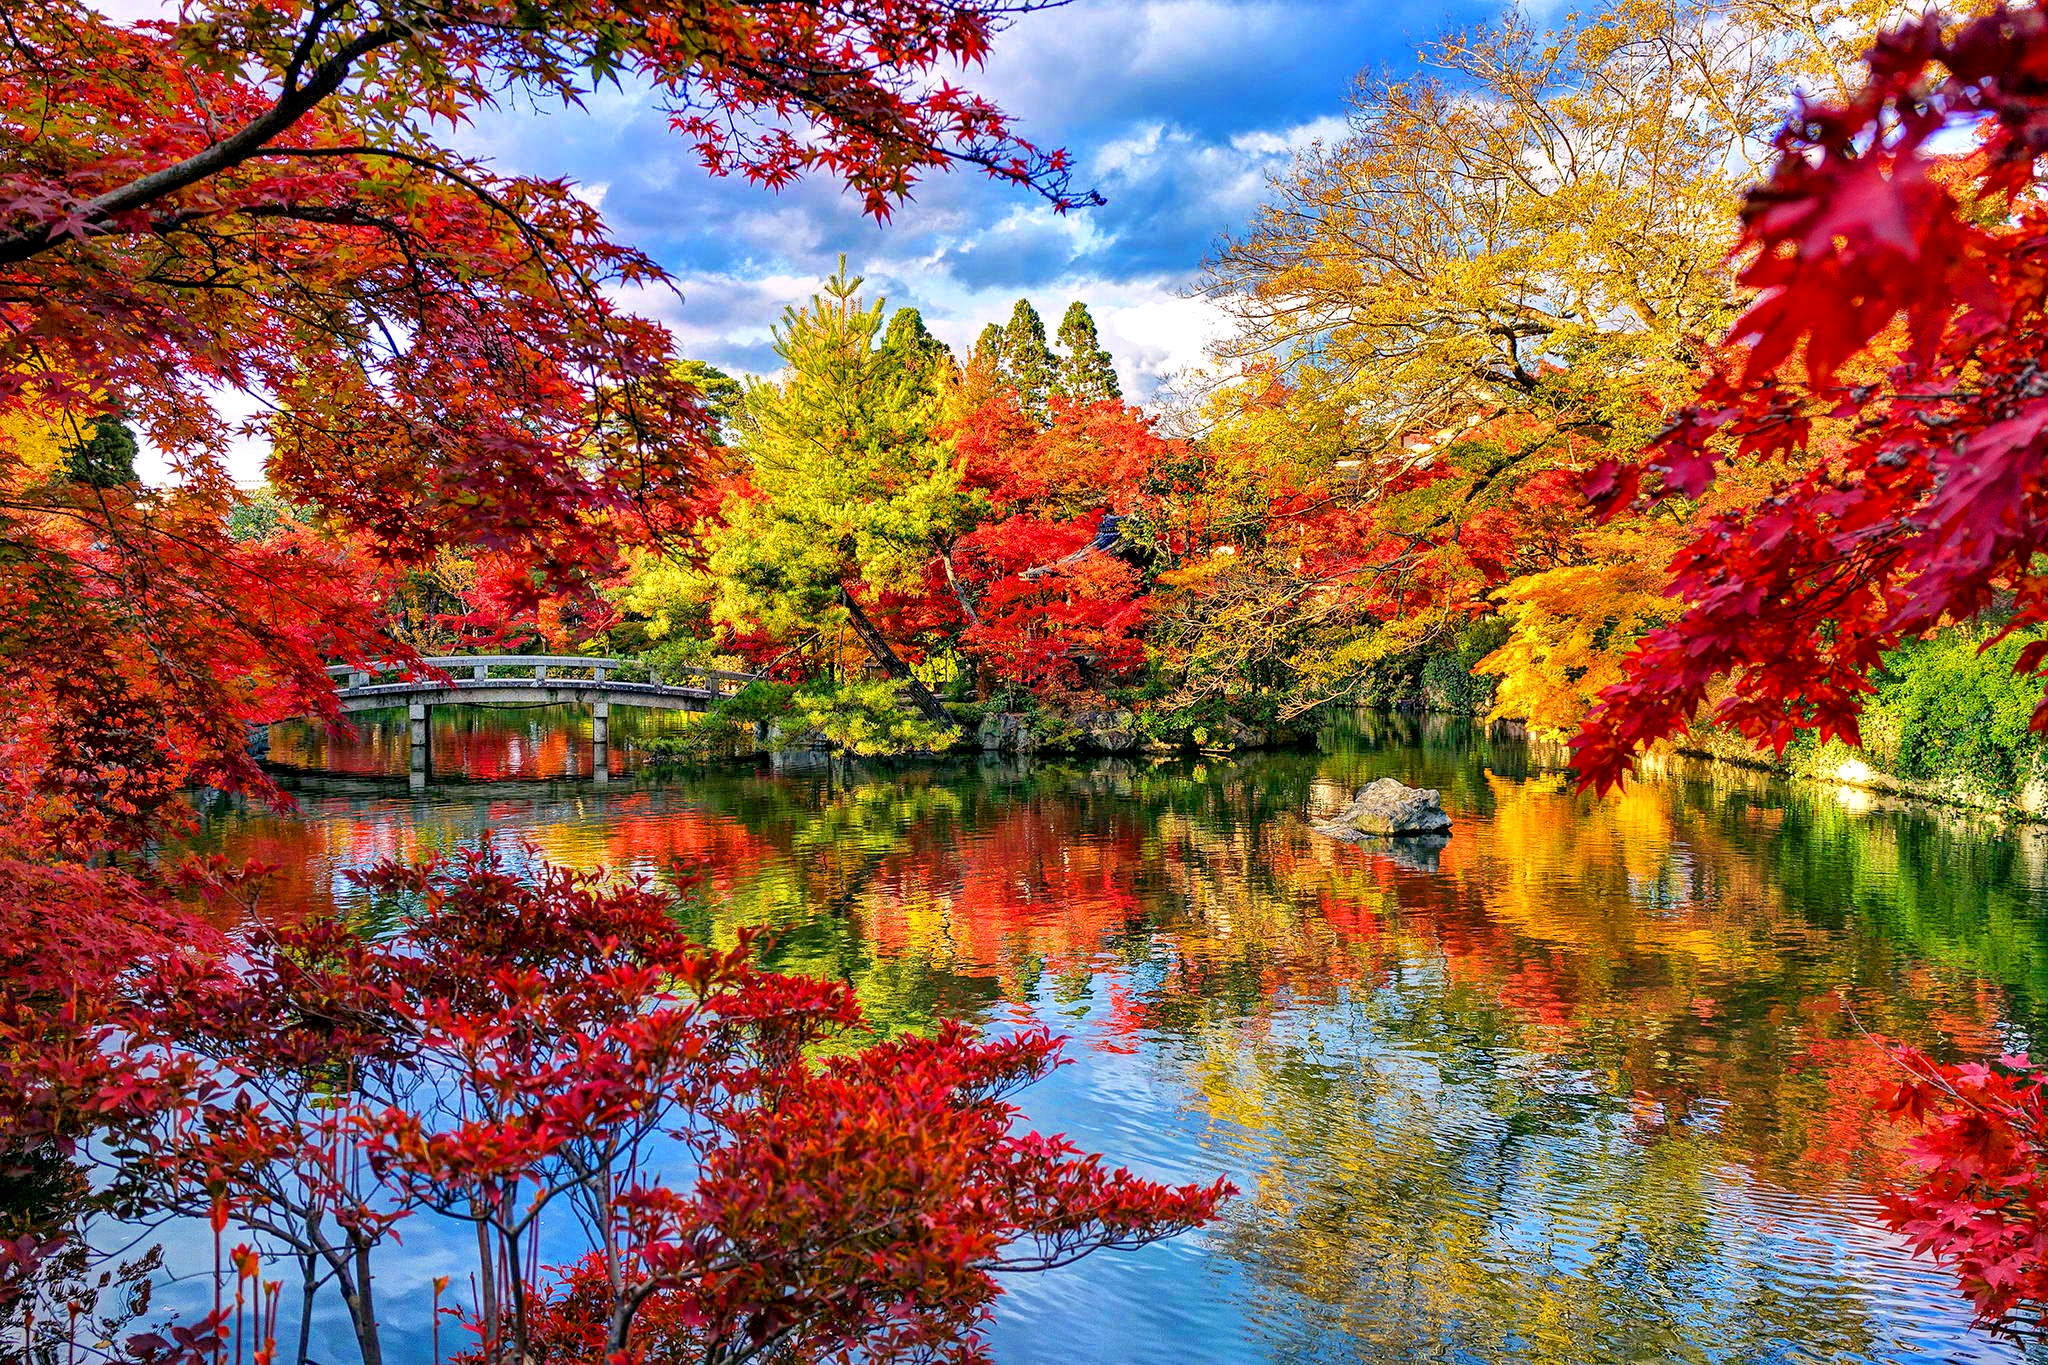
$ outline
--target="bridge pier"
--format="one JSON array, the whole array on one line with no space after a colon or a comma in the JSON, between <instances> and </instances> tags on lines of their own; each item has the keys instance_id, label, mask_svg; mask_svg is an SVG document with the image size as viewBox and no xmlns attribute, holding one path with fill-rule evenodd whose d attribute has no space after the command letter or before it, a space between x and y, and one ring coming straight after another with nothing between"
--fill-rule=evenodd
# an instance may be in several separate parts
<instances>
[{"instance_id":1,"label":"bridge pier","mask_svg":"<svg viewBox=\"0 0 2048 1365\"><path fill-rule=\"evenodd\" d=\"M416 790L425 788L431 769L430 743L431 739L430 706L422 701L410 701L408 705L410 738L409 786Z\"/></svg>"}]
</instances>

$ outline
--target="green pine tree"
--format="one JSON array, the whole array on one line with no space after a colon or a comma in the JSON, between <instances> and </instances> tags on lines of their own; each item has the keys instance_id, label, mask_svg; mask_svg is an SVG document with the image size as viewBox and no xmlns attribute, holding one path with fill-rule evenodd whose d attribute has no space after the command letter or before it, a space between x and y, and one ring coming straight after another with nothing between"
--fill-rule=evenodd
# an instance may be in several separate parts
<instances>
[{"instance_id":1,"label":"green pine tree","mask_svg":"<svg viewBox=\"0 0 2048 1365\"><path fill-rule=\"evenodd\" d=\"M763 629L786 640L850 626L879 666L908 688L926 717L944 724L944 711L869 618L859 599L892 589L914 590L938 546L956 532L965 507L951 450L938 435L940 394L876 345L885 303L860 298L861 278L848 276L843 257L838 272L805 307L787 309L774 341L785 368L779 380L748 384L736 438L758 497L729 497L705 566L715 584L713 617L741 629Z\"/></svg>"},{"instance_id":2,"label":"green pine tree","mask_svg":"<svg viewBox=\"0 0 2048 1365\"><path fill-rule=\"evenodd\" d=\"M714 425L710 434L715 444L724 444L726 435L739 411L743 398L742 385L728 374L705 361L694 359L682 359L673 365L675 375L696 387L702 395L704 406Z\"/></svg>"},{"instance_id":3,"label":"green pine tree","mask_svg":"<svg viewBox=\"0 0 2048 1365\"><path fill-rule=\"evenodd\" d=\"M927 329L917 309L904 307L891 316L880 350L890 363L901 366L929 388L936 389L958 373L958 363L950 347Z\"/></svg>"},{"instance_id":4,"label":"green pine tree","mask_svg":"<svg viewBox=\"0 0 2048 1365\"><path fill-rule=\"evenodd\" d=\"M1058 360L1057 391L1076 402L1087 403L1121 399L1121 392L1111 355L1101 344L1095 323L1085 303L1076 300L1066 309L1058 334L1058 342L1064 353Z\"/></svg>"},{"instance_id":5,"label":"green pine tree","mask_svg":"<svg viewBox=\"0 0 2048 1365\"><path fill-rule=\"evenodd\" d=\"M992 367L1000 367L1003 347L1004 329L1000 324L989 323L978 336L968 364L985 364Z\"/></svg>"},{"instance_id":6,"label":"green pine tree","mask_svg":"<svg viewBox=\"0 0 2048 1365\"><path fill-rule=\"evenodd\" d=\"M97 420L90 437L67 448L62 471L65 477L76 483L103 490L131 485L140 481L135 466L138 444L131 430L118 415L109 414Z\"/></svg>"},{"instance_id":7,"label":"green pine tree","mask_svg":"<svg viewBox=\"0 0 2048 1365\"><path fill-rule=\"evenodd\" d=\"M1003 380L1016 390L1023 409L1043 423L1049 419L1049 400L1056 382L1057 370L1042 320L1028 300L1018 299L1008 323L1001 329L1000 368Z\"/></svg>"}]
</instances>

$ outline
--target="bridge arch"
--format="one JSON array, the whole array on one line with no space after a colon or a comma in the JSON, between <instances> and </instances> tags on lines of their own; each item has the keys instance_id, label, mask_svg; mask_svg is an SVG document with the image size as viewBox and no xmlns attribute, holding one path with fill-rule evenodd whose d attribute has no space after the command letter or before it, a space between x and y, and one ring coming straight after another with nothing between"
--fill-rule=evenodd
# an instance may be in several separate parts
<instances>
[{"instance_id":1,"label":"bridge arch","mask_svg":"<svg viewBox=\"0 0 2048 1365\"><path fill-rule=\"evenodd\" d=\"M412 661L331 666L327 671L334 680L342 714L405 706L409 713L413 786L423 786L430 768L431 708L449 705L570 705L591 707L597 772L606 773L610 712L613 705L672 711L703 712L762 675L705 668L683 669L680 683L660 679L644 664L622 659L535 655L463 655L427 657Z\"/></svg>"},{"instance_id":2,"label":"bridge arch","mask_svg":"<svg viewBox=\"0 0 2048 1365\"><path fill-rule=\"evenodd\" d=\"M628 705L661 710L703 711L762 675L711 669L685 669L682 683L656 679L646 665L627 660L570 656L504 655L434 656L407 663L330 666L344 714L401 705L496 704Z\"/></svg>"}]
</instances>

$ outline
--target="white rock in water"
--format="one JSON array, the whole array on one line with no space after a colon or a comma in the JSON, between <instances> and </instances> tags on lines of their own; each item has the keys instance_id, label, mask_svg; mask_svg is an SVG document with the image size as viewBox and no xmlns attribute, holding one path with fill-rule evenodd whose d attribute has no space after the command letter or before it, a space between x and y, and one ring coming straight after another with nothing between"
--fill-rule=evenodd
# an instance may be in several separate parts
<instances>
[{"instance_id":1,"label":"white rock in water","mask_svg":"<svg viewBox=\"0 0 2048 1365\"><path fill-rule=\"evenodd\" d=\"M1357 791L1350 805L1315 827L1335 837L1361 834L1391 837L1447 833L1452 823L1442 807L1438 790L1412 788L1393 778L1382 778Z\"/></svg>"}]
</instances>

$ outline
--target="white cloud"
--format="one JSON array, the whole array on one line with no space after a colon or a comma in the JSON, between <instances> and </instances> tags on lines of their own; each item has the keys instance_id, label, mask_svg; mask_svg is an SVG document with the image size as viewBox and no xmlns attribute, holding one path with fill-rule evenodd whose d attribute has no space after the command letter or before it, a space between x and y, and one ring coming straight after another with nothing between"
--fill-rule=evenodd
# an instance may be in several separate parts
<instances>
[{"instance_id":1,"label":"white cloud","mask_svg":"<svg viewBox=\"0 0 2048 1365\"><path fill-rule=\"evenodd\" d=\"M1264 157L1288 156L1307 149L1317 143L1338 142L1349 134L1349 121L1341 115L1328 115L1278 131L1258 130L1237 134L1230 139L1230 146L1243 153Z\"/></svg>"}]
</instances>

